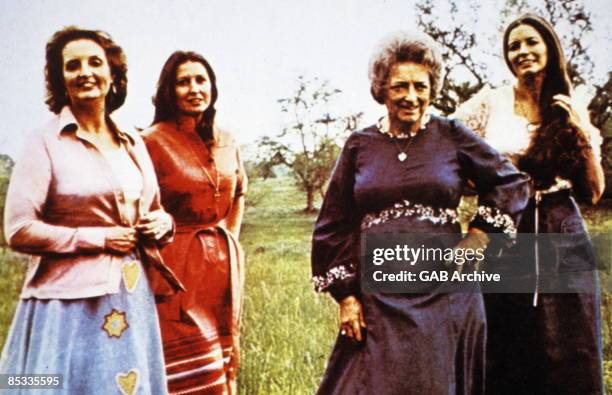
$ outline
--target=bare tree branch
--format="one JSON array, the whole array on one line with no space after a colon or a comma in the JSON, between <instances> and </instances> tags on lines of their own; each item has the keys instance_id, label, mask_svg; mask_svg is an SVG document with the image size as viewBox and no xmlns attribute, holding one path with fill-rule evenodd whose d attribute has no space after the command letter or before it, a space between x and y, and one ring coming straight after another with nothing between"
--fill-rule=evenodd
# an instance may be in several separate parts
<instances>
[{"instance_id":1,"label":"bare tree branch","mask_svg":"<svg viewBox=\"0 0 612 395\"><path fill-rule=\"evenodd\" d=\"M330 104L341 91L331 87L327 81L322 82L317 79L307 80L303 77L299 77L297 88L291 97L278 100L282 113L287 115L286 124L282 131L274 137L264 137L258 141L260 166L266 170L276 165L283 164L289 167L298 187L306 194L306 211L314 211L314 196L316 192L322 193L326 182L330 175L340 150L339 141L346 133L355 130L358 126L362 113L352 114L345 116L336 115L330 111Z\"/></svg>"}]
</instances>

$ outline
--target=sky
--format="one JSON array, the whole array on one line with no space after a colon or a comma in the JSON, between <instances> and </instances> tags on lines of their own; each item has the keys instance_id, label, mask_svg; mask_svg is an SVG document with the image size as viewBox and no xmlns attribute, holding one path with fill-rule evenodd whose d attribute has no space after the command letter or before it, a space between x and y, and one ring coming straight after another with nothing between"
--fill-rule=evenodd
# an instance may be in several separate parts
<instances>
[{"instance_id":1,"label":"sky","mask_svg":"<svg viewBox=\"0 0 612 395\"><path fill-rule=\"evenodd\" d=\"M54 32L67 25L106 30L125 51L128 61L128 97L124 106L114 114L121 125L143 127L150 125L153 114L151 100L162 65L172 52L179 49L198 51L209 60L217 76L219 95L217 110L219 124L232 132L241 144L253 143L261 135L276 135L283 122L277 100L292 95L299 75L327 80L342 92L334 103L337 113L364 112L363 124L373 123L385 110L370 97L367 68L370 55L376 43L391 31L415 29L414 0L269 0L249 1L209 0L203 1L137 0L129 1L107 0L34 0L22 1L0 0L0 36L4 39L0 49L0 91L3 95L0 111L0 152L15 156L20 150L27 132L44 123L51 115L44 103L44 46ZM587 0L587 9L593 12L594 42L598 72L603 76L602 67L610 69L609 61L612 9L607 0ZM483 18L473 29L498 29L498 17L490 1L481 0ZM498 78L509 77L500 59Z\"/></svg>"}]
</instances>

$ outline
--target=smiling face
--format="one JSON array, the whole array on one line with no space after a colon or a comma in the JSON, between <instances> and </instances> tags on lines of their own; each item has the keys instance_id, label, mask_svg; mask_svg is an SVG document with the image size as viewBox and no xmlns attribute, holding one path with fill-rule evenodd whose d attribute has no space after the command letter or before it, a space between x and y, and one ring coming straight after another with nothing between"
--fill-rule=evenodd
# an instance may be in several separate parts
<instances>
[{"instance_id":1,"label":"smiling face","mask_svg":"<svg viewBox=\"0 0 612 395\"><path fill-rule=\"evenodd\" d=\"M384 104L386 105L391 125L406 130L416 131L430 103L432 93L429 72L427 66L411 62L400 62L393 65L390 70L386 88Z\"/></svg>"},{"instance_id":2,"label":"smiling face","mask_svg":"<svg viewBox=\"0 0 612 395\"><path fill-rule=\"evenodd\" d=\"M211 98L212 86L209 75L202 63L193 61L187 61L177 68L175 88L175 92L178 110L185 115L196 116L204 112L210 104Z\"/></svg>"},{"instance_id":3,"label":"smiling face","mask_svg":"<svg viewBox=\"0 0 612 395\"><path fill-rule=\"evenodd\" d=\"M104 49L94 41L86 39L79 39L67 43L62 50L63 66L63 76L65 88L72 104L76 104L80 102L89 102L99 100L103 101L109 91L112 81L112 77L110 69Z\"/></svg>"},{"instance_id":4,"label":"smiling face","mask_svg":"<svg viewBox=\"0 0 612 395\"><path fill-rule=\"evenodd\" d=\"M515 75L519 78L537 74L544 71L548 62L547 47L543 38L536 29L529 25L522 24L516 27L510 32L506 49L509 62Z\"/></svg>"}]
</instances>

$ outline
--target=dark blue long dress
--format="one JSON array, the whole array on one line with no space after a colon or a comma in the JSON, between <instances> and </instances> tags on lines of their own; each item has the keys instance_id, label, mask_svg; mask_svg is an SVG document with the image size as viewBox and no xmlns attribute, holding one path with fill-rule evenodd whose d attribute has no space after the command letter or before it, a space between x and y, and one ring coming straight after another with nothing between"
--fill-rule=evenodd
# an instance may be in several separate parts
<instances>
[{"instance_id":1,"label":"dark blue long dress","mask_svg":"<svg viewBox=\"0 0 612 395\"><path fill-rule=\"evenodd\" d=\"M432 116L429 122L410 142L381 133L375 126L353 133L347 140L332 176L313 234L312 262L313 278L317 291L328 291L338 301L349 295L355 295L362 301L367 329L366 340L360 345L342 336L338 337L319 390L319 394L478 394L484 391L484 372L486 328L482 296L479 292L455 293L430 292L417 294L361 293L359 280L360 260L360 239L368 232L412 232L461 234L460 225L454 213L467 180L473 181L479 194L479 210L471 225L489 232L511 232L515 221L527 203L528 195L527 177L477 136L458 122ZM402 162L397 159L401 149L405 149L408 158ZM397 204L393 216L384 215L385 211Z\"/></svg>"},{"instance_id":2,"label":"dark blue long dress","mask_svg":"<svg viewBox=\"0 0 612 395\"><path fill-rule=\"evenodd\" d=\"M560 395L586 394L591 395L604 394L602 366L602 349L598 276L594 249L589 238L583 218L569 189L543 195L539 203L531 199L523 213L517 229L520 235L532 235L535 229L536 205L538 203L539 276L534 273L535 255L532 243L520 237L518 245L524 244L533 252L529 258L522 254L519 260L514 260L512 267L524 274L517 277L527 288L529 293L502 294L498 293L486 293L484 297L488 327L487 358L487 395L551 394ZM502 268L512 261L511 251L502 263L491 259L488 264ZM540 292L534 305L534 293L536 283Z\"/></svg>"}]
</instances>

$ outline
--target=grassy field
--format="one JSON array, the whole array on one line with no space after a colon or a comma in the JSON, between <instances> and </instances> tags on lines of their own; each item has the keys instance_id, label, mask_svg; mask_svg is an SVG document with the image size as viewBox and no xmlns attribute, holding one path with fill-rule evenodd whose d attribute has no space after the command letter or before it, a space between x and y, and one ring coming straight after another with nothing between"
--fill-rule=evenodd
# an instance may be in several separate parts
<instances>
[{"instance_id":1,"label":"grassy field","mask_svg":"<svg viewBox=\"0 0 612 395\"><path fill-rule=\"evenodd\" d=\"M242 342L243 362L240 378L241 394L313 394L322 374L336 331L336 307L328 296L314 294L310 279L310 264L309 260L310 238L315 215L305 215L299 211L306 205L304 199L295 190L291 183L281 180L269 180L264 183L253 182L249 196L252 201L248 206L241 238L247 254L247 274L245 298L245 311Z\"/></svg>"},{"instance_id":2,"label":"grassy field","mask_svg":"<svg viewBox=\"0 0 612 395\"><path fill-rule=\"evenodd\" d=\"M242 343L242 367L239 378L240 394L248 395L257 394L313 394L322 374L335 337L337 308L328 296L315 294L310 283L310 266L309 259L310 237L315 216L301 213L305 201L288 179L274 179L263 182L259 180L252 181L241 239L247 254L247 273ZM13 254L3 252L0 256L0 287L4 291L0 297L0 345L4 342L23 275L23 266ZM612 295L604 295L605 352L608 372L607 380L608 390L612 392ZM585 210L585 215L592 231L612 231L612 206L604 205L600 208Z\"/></svg>"}]
</instances>

